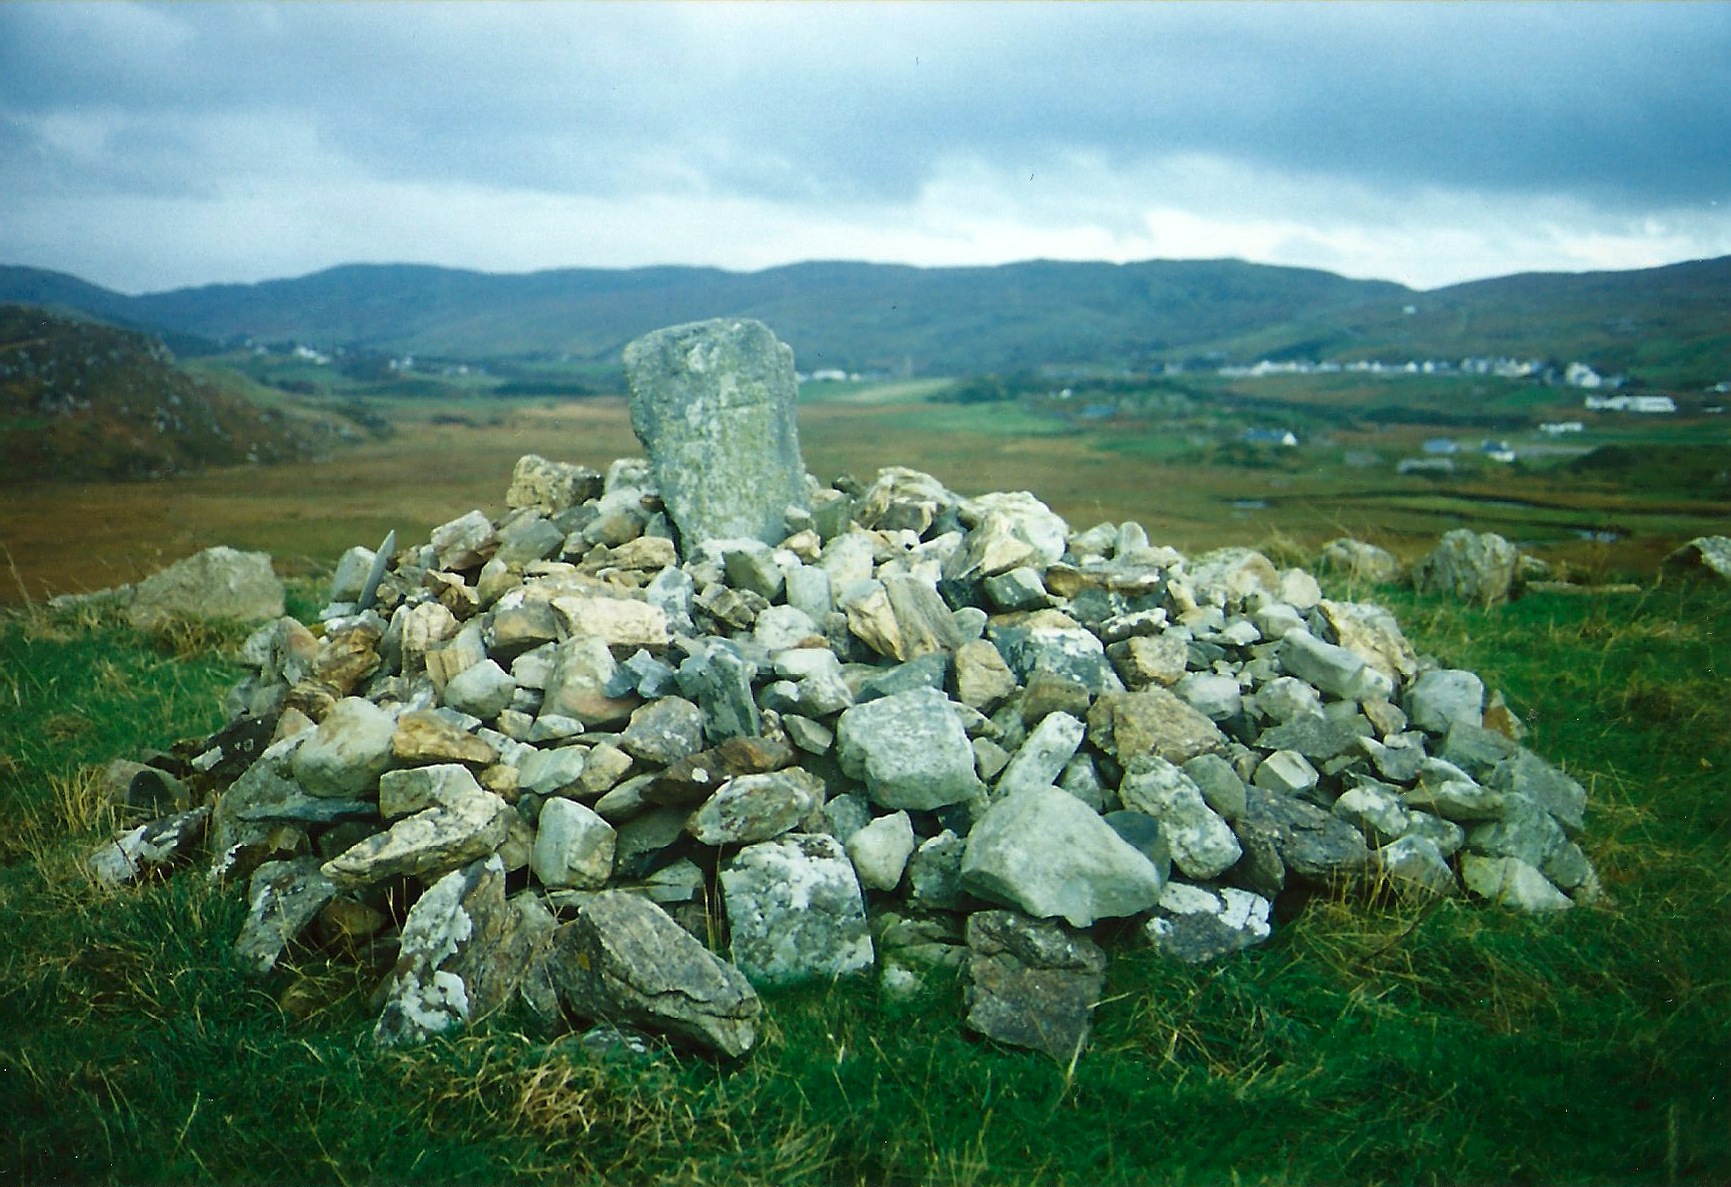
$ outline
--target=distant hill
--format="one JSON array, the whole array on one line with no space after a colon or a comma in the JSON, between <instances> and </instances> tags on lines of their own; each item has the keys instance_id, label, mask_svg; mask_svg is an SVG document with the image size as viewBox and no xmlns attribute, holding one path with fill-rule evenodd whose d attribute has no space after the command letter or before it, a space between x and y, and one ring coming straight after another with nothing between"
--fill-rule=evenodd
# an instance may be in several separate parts
<instances>
[{"instance_id":1,"label":"distant hill","mask_svg":"<svg viewBox=\"0 0 1731 1187\"><path fill-rule=\"evenodd\" d=\"M261 409L179 369L161 342L147 335L26 306L0 305L0 487L40 482L154 478L213 465L284 460L310 451L306 436L277 412Z\"/></svg>"},{"instance_id":2,"label":"distant hill","mask_svg":"<svg viewBox=\"0 0 1731 1187\"><path fill-rule=\"evenodd\" d=\"M1297 319L1204 343L1202 347L1238 360L1307 358L1319 361L1385 360L1494 356L1587 362L1602 374L1631 373L1646 384L1694 389L1731 378L1731 256L1642 270L1572 274L1522 274L1367 302L1355 308L1320 310Z\"/></svg>"},{"instance_id":3,"label":"distant hill","mask_svg":"<svg viewBox=\"0 0 1731 1187\"><path fill-rule=\"evenodd\" d=\"M1131 264L1032 262L993 267L932 269L855 263L805 263L746 274L680 266L621 270L561 270L509 276L409 265L349 265L295 279L191 288L130 298L57 274L15 267L0 267L0 300L29 300L217 340L250 338L468 359L565 355L576 361L613 364L628 341L663 325L721 315L761 318L794 347L800 366L927 375L1012 371L1047 364L1139 364L1199 340L1243 333L1320 309L1340 309L1408 292L1396 284L1345 279L1326 272L1223 261L1157 261Z\"/></svg>"},{"instance_id":4,"label":"distant hill","mask_svg":"<svg viewBox=\"0 0 1731 1187\"><path fill-rule=\"evenodd\" d=\"M976 268L922 268L842 262L804 263L749 273L681 267L495 274L412 265L349 265L294 279L189 288L131 298L55 272L0 266L0 300L29 301L208 341L252 339L470 360L552 357L610 369L629 340L659 326L714 316L759 317L794 347L799 366L916 375L974 375L1067 364L1130 367L1177 360L1255 361L1265 357L1348 361L1507 355L1589 363L1602 372L1632 372L1652 385L1702 385L1731 377L1731 257L1639 271L1520 275L1419 292L1394 283L1347 279L1327 272L1224 261L1150 261L1123 265L1042 261Z\"/></svg>"}]
</instances>

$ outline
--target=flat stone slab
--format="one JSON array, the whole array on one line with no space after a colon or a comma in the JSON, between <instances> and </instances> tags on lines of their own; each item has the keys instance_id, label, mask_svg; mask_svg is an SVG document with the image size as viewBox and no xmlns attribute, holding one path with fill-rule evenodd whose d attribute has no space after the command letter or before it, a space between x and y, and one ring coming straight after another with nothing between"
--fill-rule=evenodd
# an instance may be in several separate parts
<instances>
[{"instance_id":1,"label":"flat stone slab","mask_svg":"<svg viewBox=\"0 0 1731 1187\"><path fill-rule=\"evenodd\" d=\"M795 422L796 384L792 351L759 321L744 319L717 319L661 329L629 343L624 352L633 428L649 455L656 486L686 556L703 540L747 537L776 545L785 535L788 508L806 504L806 487Z\"/></svg>"}]
</instances>

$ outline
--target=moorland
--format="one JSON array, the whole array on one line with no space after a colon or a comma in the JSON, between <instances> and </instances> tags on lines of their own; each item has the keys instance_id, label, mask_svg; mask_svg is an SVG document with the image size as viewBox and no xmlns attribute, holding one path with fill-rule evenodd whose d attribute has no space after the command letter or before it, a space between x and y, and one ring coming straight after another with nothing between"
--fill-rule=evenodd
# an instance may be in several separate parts
<instances>
[{"instance_id":1,"label":"moorland","mask_svg":"<svg viewBox=\"0 0 1731 1187\"><path fill-rule=\"evenodd\" d=\"M1681 541L1731 523L1731 424L1713 387L1731 378L1726 261L1596 277L1511 279L1432 293L1248 266L908 275L832 264L754 275L542 274L539 295L474 273L358 268L234 291L127 298L52 274L0 269L0 297L54 306L76 342L64 372L85 376L75 433L50 434L6 380L0 443L50 462L0 474L0 541L10 555L0 624L0 1166L16 1182L1723 1183L1731 1175L1731 593L1660 576L1658 561ZM641 1060L598 1060L571 1039L547 1043L510 1018L414 1052L376 1055L367 1044L369 986L351 967L310 949L267 983L245 980L226 958L245 904L195 876L115 892L91 885L83 855L117 822L100 769L216 726L243 632L182 624L144 635L93 606L62 612L44 596L128 581L220 542L270 551L290 581L290 612L314 618L333 561L393 529L413 541L474 506L499 511L512 464L523 452L599 466L638 451L619 390L616 350L641 327L734 311L765 317L814 375L801 386L801 444L810 470L871 476L882 465L931 471L962 493L1031 489L1077 527L1136 518L1155 540L1194 554L1227 543L1302 565L1338 534L1379 542L1410 561L1451 527L1498 531L1579 582L1490 609L1327 578L1329 593L1389 604L1420 648L1503 692L1530 730L1528 743L1587 785L1587 846L1610 895L1560 918L1341 897L1282 921L1274 940L1210 967L1125 951L1113 964L1093 1050L1072 1069L968 1039L947 1001L881 1002L869 983L779 993L762 1049L738 1067L658 1051ZM91 442L125 450L132 403L204 398L271 413L251 425L215 418L218 431L174 451L147 425L156 478L98 482ZM1593 393L1667 393L1677 411L1586 409ZM286 460L234 464L233 441L268 430ZM1470 357L1538 362L1519 376L1461 368ZM114 385L71 361L119 350ZM1304 359L1320 366L1222 374L1223 366ZM1624 385L1571 386L1573 361ZM106 324L169 342L176 362Z\"/></svg>"}]
</instances>

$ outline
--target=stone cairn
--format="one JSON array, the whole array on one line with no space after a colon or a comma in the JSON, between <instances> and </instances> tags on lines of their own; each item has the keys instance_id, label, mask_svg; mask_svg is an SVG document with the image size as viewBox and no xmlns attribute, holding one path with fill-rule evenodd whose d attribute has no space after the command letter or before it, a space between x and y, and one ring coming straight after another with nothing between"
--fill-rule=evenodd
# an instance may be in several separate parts
<instances>
[{"instance_id":1,"label":"stone cairn","mask_svg":"<svg viewBox=\"0 0 1731 1187\"><path fill-rule=\"evenodd\" d=\"M1472 895L1527 911L1563 909L1599 893L1581 847L1586 792L1518 741L1518 722L1476 676L1419 657L1387 610L1323 597L1313 576L1238 547L1188 559L1129 522L1076 531L1028 492L962 497L928 474L897 468L826 487L804 474L795 431L792 353L758 322L715 321L657 331L626 349L633 422L650 455L597 471L527 455L516 464L501 521L472 510L404 551L353 549L340 560L319 631L283 616L245 643L252 674L229 694L230 725L133 777L133 798L188 809L130 830L91 859L97 876L120 883L203 853L212 877L249 886L237 960L267 976L291 944L316 944L388 968L376 992L380 1044L414 1043L516 1003L554 1028L576 1021L641 1030L737 1058L755 1045L761 987L874 973L888 994L917 993L935 969L961 977L967 1027L1068 1063L1082 1052L1107 965L1099 932L1133 936L1177 961L1212 961L1269 938L1276 898L1311 894ZM1374 574L1388 554L1337 541L1331 563Z\"/></svg>"}]
</instances>

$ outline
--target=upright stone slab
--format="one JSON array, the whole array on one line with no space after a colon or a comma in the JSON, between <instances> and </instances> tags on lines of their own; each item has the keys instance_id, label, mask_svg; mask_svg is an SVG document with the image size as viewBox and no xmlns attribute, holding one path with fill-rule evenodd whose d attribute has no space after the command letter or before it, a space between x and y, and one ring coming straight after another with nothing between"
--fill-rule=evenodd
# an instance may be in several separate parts
<instances>
[{"instance_id":1,"label":"upright stone slab","mask_svg":"<svg viewBox=\"0 0 1731 1187\"><path fill-rule=\"evenodd\" d=\"M755 320L718 319L660 329L629 344L624 352L633 428L648 452L659 493L687 556L704 540L746 537L776 545L784 537L787 508L806 505L805 481L795 422L796 391L792 350Z\"/></svg>"}]
</instances>

